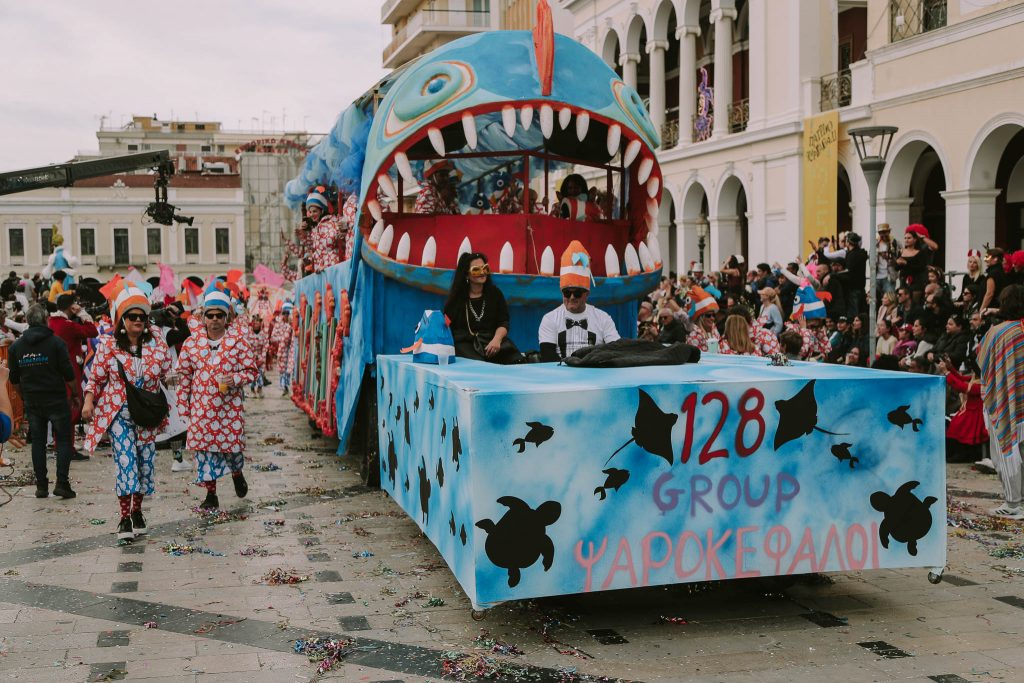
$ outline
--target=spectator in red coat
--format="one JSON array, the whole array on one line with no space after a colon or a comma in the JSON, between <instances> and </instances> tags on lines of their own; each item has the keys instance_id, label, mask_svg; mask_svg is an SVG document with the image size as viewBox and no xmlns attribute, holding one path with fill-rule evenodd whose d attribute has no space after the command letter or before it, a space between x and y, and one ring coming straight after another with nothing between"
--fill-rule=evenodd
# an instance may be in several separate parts
<instances>
[{"instance_id":1,"label":"spectator in red coat","mask_svg":"<svg viewBox=\"0 0 1024 683\"><path fill-rule=\"evenodd\" d=\"M974 462L981 459L983 446L988 442L989 436L984 421L981 392L980 371L974 357L968 356L964 363L968 374L961 374L948 365L950 359L944 358L939 365L940 371L945 372L948 387L960 396L960 409L951 417L946 430L947 445L946 454L947 462Z\"/></svg>"},{"instance_id":2,"label":"spectator in red coat","mask_svg":"<svg viewBox=\"0 0 1024 683\"><path fill-rule=\"evenodd\" d=\"M65 293L58 296L56 300L57 311L49 317L48 325L55 335L63 341L67 347L74 375L74 382L80 393L83 386L83 371L86 352L85 348L89 340L98 337L98 329L89 314L82 309L74 295ZM73 428L79 424L81 417L81 403L72 403L71 423ZM87 460L87 457L76 450L72 454L72 460Z\"/></svg>"}]
</instances>

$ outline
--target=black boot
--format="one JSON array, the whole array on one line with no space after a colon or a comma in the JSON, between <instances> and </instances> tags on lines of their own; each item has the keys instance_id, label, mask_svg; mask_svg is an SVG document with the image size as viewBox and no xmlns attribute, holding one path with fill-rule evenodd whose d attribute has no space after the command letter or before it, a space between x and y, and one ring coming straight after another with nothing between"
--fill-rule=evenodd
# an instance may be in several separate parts
<instances>
[{"instance_id":1,"label":"black boot","mask_svg":"<svg viewBox=\"0 0 1024 683\"><path fill-rule=\"evenodd\" d=\"M248 486L243 474L240 471L235 477L233 474L232 478L236 494L240 498L244 498L248 492Z\"/></svg>"},{"instance_id":2,"label":"black boot","mask_svg":"<svg viewBox=\"0 0 1024 683\"><path fill-rule=\"evenodd\" d=\"M64 499L71 499L75 498L77 494L72 490L69 481L59 481L53 490L53 494Z\"/></svg>"},{"instance_id":3,"label":"black boot","mask_svg":"<svg viewBox=\"0 0 1024 683\"><path fill-rule=\"evenodd\" d=\"M136 509L131 514L131 519L134 535L141 535L146 534L147 528L145 519L141 510Z\"/></svg>"},{"instance_id":4,"label":"black boot","mask_svg":"<svg viewBox=\"0 0 1024 683\"><path fill-rule=\"evenodd\" d=\"M219 509L219 502L218 498L216 494L208 490L206 497L199 507L202 509Z\"/></svg>"},{"instance_id":5,"label":"black boot","mask_svg":"<svg viewBox=\"0 0 1024 683\"><path fill-rule=\"evenodd\" d=\"M125 516L120 519L117 530L117 534L118 540L129 540L133 539L135 535L133 530L132 521L130 516Z\"/></svg>"},{"instance_id":6,"label":"black boot","mask_svg":"<svg viewBox=\"0 0 1024 683\"><path fill-rule=\"evenodd\" d=\"M38 480L36 486L36 491L35 496L38 498L45 498L49 497L48 484L48 480Z\"/></svg>"}]
</instances>

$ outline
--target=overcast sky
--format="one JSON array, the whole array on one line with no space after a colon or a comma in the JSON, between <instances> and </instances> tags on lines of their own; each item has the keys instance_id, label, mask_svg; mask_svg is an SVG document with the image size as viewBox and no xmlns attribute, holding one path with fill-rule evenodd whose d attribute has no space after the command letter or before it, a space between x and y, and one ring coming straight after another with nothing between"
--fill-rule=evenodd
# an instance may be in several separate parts
<instances>
[{"instance_id":1,"label":"overcast sky","mask_svg":"<svg viewBox=\"0 0 1024 683\"><path fill-rule=\"evenodd\" d=\"M226 129L281 128L283 111L287 129L305 128L313 133L327 132L338 113L382 76L381 55L388 38L388 27L381 26L379 0L179 0L157 3L120 0L49 0L39 2L0 0L0 172L66 161L80 150L96 150L100 116L107 116L107 126L120 127L134 115L156 115L163 119L221 121Z\"/></svg>"}]
</instances>

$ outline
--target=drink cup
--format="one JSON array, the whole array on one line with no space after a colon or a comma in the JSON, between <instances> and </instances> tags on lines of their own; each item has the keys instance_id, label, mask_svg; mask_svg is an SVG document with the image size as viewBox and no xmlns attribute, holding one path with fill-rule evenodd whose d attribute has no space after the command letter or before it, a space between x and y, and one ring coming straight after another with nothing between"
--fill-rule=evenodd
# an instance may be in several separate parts
<instances>
[{"instance_id":1,"label":"drink cup","mask_svg":"<svg viewBox=\"0 0 1024 683\"><path fill-rule=\"evenodd\" d=\"M218 376L218 387L221 394L224 395L228 393L229 389L227 382L227 376Z\"/></svg>"}]
</instances>

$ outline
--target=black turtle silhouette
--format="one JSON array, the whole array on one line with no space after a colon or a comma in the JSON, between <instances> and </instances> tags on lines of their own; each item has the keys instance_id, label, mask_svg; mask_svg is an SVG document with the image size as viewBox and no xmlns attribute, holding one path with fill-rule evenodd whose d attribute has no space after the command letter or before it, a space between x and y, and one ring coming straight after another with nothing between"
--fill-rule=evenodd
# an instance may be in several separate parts
<instances>
[{"instance_id":1,"label":"black turtle silhouette","mask_svg":"<svg viewBox=\"0 0 1024 683\"><path fill-rule=\"evenodd\" d=\"M450 533L454 536L456 532L456 524L453 512L452 512L450 517L449 524Z\"/></svg>"},{"instance_id":2,"label":"black turtle silhouette","mask_svg":"<svg viewBox=\"0 0 1024 683\"><path fill-rule=\"evenodd\" d=\"M435 405L434 393L432 391L431 393L428 400L429 409L432 410L434 409Z\"/></svg>"},{"instance_id":3,"label":"black turtle silhouette","mask_svg":"<svg viewBox=\"0 0 1024 683\"><path fill-rule=\"evenodd\" d=\"M626 470L614 468L610 468L602 471L607 476L604 484L594 489L594 494L599 496L601 500L605 500L607 496L607 490L610 489L617 491L627 482L630 476L630 472Z\"/></svg>"},{"instance_id":4,"label":"black turtle silhouette","mask_svg":"<svg viewBox=\"0 0 1024 683\"><path fill-rule=\"evenodd\" d=\"M877 491L871 494L870 501L873 508L885 515L879 527L879 538L883 548L887 548L890 535L896 541L906 543L910 556L917 556L917 542L927 534L932 525L932 516L928 508L938 500L933 496L928 496L922 502L911 491L919 485L919 481L909 481L900 486L891 497L883 491Z\"/></svg>"},{"instance_id":5,"label":"black turtle silhouette","mask_svg":"<svg viewBox=\"0 0 1024 683\"><path fill-rule=\"evenodd\" d=\"M489 559L497 566L508 570L508 587L515 587L520 582L521 570L530 567L542 556L544 570L548 571L552 565L554 557L554 546L545 528L557 521L561 512L561 504L555 501L546 501L535 510L522 500L512 496L503 496L496 501L509 509L497 523L489 519L480 520L475 525L487 533L485 551Z\"/></svg>"},{"instance_id":6,"label":"black turtle silhouette","mask_svg":"<svg viewBox=\"0 0 1024 683\"><path fill-rule=\"evenodd\" d=\"M389 440L387 459L388 476L394 490L396 484L397 458L393 435L389 432L388 434Z\"/></svg>"},{"instance_id":7,"label":"black turtle silhouette","mask_svg":"<svg viewBox=\"0 0 1024 683\"><path fill-rule=\"evenodd\" d=\"M632 438L615 451L607 460L605 465L624 448L634 441L645 450L652 454L663 458L672 466L674 457L672 446L672 430L678 418L678 414L662 412L648 392L640 389L638 406L633 427L631 431Z\"/></svg>"},{"instance_id":8,"label":"black turtle silhouette","mask_svg":"<svg viewBox=\"0 0 1024 683\"><path fill-rule=\"evenodd\" d=\"M462 524L460 532L459 537L463 546L465 546L467 542L468 538L467 532L464 524Z\"/></svg>"},{"instance_id":9,"label":"black turtle silhouette","mask_svg":"<svg viewBox=\"0 0 1024 683\"><path fill-rule=\"evenodd\" d=\"M784 444L801 437L808 435L815 430L832 435L847 435L833 432L817 427L817 405L814 393L815 380L810 380L797 394L790 398L776 401L775 405L779 415L779 420L774 442L774 449L778 450Z\"/></svg>"},{"instance_id":10,"label":"black turtle silhouette","mask_svg":"<svg viewBox=\"0 0 1024 683\"><path fill-rule=\"evenodd\" d=\"M419 479L419 495L420 505L424 523L427 523L429 516L429 500L431 493L431 485L427 475L425 460L421 455L421 465L417 467Z\"/></svg>"},{"instance_id":11,"label":"black turtle silhouette","mask_svg":"<svg viewBox=\"0 0 1024 683\"><path fill-rule=\"evenodd\" d=\"M459 457L462 453L462 449L458 422L457 418L453 418L453 425L451 434L452 438L452 458L456 465L456 471L458 471L460 467L460 462Z\"/></svg>"},{"instance_id":12,"label":"black turtle silhouette","mask_svg":"<svg viewBox=\"0 0 1024 683\"><path fill-rule=\"evenodd\" d=\"M532 443L537 447L552 437L554 433L554 428L535 421L524 423L531 428L524 438L518 438L513 440L513 445L518 447L518 452L523 454L527 443Z\"/></svg>"},{"instance_id":13,"label":"black turtle silhouette","mask_svg":"<svg viewBox=\"0 0 1024 683\"><path fill-rule=\"evenodd\" d=\"M855 469L855 464L859 463L859 458L853 455L852 454L849 449L853 444L843 442L832 446L831 447L831 452L838 460L840 464L844 461L849 461L849 465L850 469Z\"/></svg>"},{"instance_id":14,"label":"black turtle silhouette","mask_svg":"<svg viewBox=\"0 0 1024 683\"><path fill-rule=\"evenodd\" d=\"M923 424L922 418L914 418L908 413L910 405L903 405L891 411L887 414L888 421L902 430L907 424L911 425L914 432L920 432L919 426Z\"/></svg>"},{"instance_id":15,"label":"black turtle silhouette","mask_svg":"<svg viewBox=\"0 0 1024 683\"><path fill-rule=\"evenodd\" d=\"M444 471L441 457L439 458L436 470L436 474L439 487L444 487Z\"/></svg>"},{"instance_id":16,"label":"black turtle silhouette","mask_svg":"<svg viewBox=\"0 0 1024 683\"><path fill-rule=\"evenodd\" d=\"M404 431L405 441L407 445L411 445L410 433L409 418L409 412L406 406L404 417ZM404 407L404 400L403 405Z\"/></svg>"}]
</instances>

